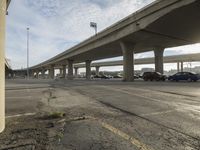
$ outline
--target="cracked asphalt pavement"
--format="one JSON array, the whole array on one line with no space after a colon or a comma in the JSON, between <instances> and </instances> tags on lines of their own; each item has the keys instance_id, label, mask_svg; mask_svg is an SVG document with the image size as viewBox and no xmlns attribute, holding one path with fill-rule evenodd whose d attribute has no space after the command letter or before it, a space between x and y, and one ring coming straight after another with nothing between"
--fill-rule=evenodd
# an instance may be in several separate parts
<instances>
[{"instance_id":1,"label":"cracked asphalt pavement","mask_svg":"<svg viewBox=\"0 0 200 150\"><path fill-rule=\"evenodd\" d=\"M65 112L64 118L65 123L62 127L62 134L57 134L59 138L54 139L52 149L58 149L62 150L66 149L79 150L100 150L104 149L111 150L130 150L128 149L139 150L200 150L200 82L193 83L183 82L149 82L137 81L130 83L122 82L117 80L103 81L92 81L76 80L72 81L62 80L31 80L27 81L23 80L8 80L6 83L6 115L8 120L15 123L17 119L24 115L30 119L32 114L37 114L43 112ZM1 140L10 139L8 134L4 139L0 138L0 144L2 143ZM43 130L42 134L45 135L45 132L53 132L50 130ZM10 130L14 130L14 125ZM45 147L47 150L51 147ZM23 121L21 125L23 128Z\"/></svg>"}]
</instances>

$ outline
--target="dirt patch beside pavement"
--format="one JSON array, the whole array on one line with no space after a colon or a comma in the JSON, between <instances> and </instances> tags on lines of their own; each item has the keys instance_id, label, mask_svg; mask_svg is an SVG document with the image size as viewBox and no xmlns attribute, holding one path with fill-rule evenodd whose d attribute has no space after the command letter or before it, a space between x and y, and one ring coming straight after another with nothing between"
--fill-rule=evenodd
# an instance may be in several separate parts
<instances>
[{"instance_id":1,"label":"dirt patch beside pavement","mask_svg":"<svg viewBox=\"0 0 200 150\"><path fill-rule=\"evenodd\" d=\"M54 144L59 142L59 140L62 136L62 133L65 122L62 117L54 118L49 117L44 117L44 114L37 114L33 116L24 116L10 119L10 118L6 120L6 126L7 126L4 132L0 134L0 150L36 150L49 149L47 150L55 149Z\"/></svg>"},{"instance_id":2,"label":"dirt patch beside pavement","mask_svg":"<svg viewBox=\"0 0 200 150\"><path fill-rule=\"evenodd\" d=\"M81 105L83 105L87 100L84 101L82 97L77 97L76 93L71 93L71 91L62 90L50 87L36 93L39 100L35 102L37 103L35 110L37 111L33 113L29 113L29 110L23 108L24 114L19 113L11 115L12 116L7 116L6 121L6 128L3 133L0 133L0 150L42 150L46 149L51 150L55 150L60 143L64 133L64 127L66 123L71 121L84 119L85 118L70 116L71 115L65 116L63 109ZM29 94L34 98L34 93L32 89L30 89ZM34 107L32 103L28 103L30 107ZM25 94L24 98L28 98ZM14 106L18 107L19 105ZM10 93L11 95L14 93ZM23 103L20 104L23 105Z\"/></svg>"},{"instance_id":3,"label":"dirt patch beside pavement","mask_svg":"<svg viewBox=\"0 0 200 150\"><path fill-rule=\"evenodd\" d=\"M51 150L56 149L54 146L59 143L60 139L62 138L65 121L64 117L65 117L64 113L54 109L54 108L48 105L48 101L51 101L52 99L56 99L56 97L50 93L53 93L54 89L50 88L47 89L49 90L45 90L47 94L44 93L38 97L42 100L37 102L37 109L36 107L37 112L33 113L17 114L6 118L6 128L3 133L0 133L0 150L42 150L46 149Z\"/></svg>"}]
</instances>

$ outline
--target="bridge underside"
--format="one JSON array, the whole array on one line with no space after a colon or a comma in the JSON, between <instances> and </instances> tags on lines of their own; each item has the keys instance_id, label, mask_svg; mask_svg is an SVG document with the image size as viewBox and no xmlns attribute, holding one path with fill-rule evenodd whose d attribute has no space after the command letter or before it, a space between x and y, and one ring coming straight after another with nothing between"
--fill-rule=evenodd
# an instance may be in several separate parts
<instances>
[{"instance_id":1,"label":"bridge underside","mask_svg":"<svg viewBox=\"0 0 200 150\"><path fill-rule=\"evenodd\" d=\"M165 15L149 25L145 28L138 31L122 39L123 41L131 43L134 45L133 50L135 53L139 53L154 50L155 47L161 47L166 48L192 44L200 42L200 5L200 1L191 4L177 9ZM86 52L75 56L70 58L76 63L84 62L86 60L96 60L115 57L123 55L119 42L119 40ZM57 63L60 64L66 64L65 60Z\"/></svg>"}]
</instances>

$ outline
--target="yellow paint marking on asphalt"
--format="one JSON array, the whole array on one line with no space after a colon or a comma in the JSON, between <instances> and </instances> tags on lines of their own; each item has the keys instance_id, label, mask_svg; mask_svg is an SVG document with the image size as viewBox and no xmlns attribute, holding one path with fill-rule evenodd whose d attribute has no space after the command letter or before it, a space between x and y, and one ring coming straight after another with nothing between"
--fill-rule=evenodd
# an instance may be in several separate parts
<instances>
[{"instance_id":1,"label":"yellow paint marking on asphalt","mask_svg":"<svg viewBox=\"0 0 200 150\"><path fill-rule=\"evenodd\" d=\"M108 130L121 137L124 139L129 141L134 145L141 150L153 150L149 148L143 143L133 137L130 136L122 131L121 131L114 127L104 122L101 122L101 125Z\"/></svg>"},{"instance_id":2,"label":"yellow paint marking on asphalt","mask_svg":"<svg viewBox=\"0 0 200 150\"><path fill-rule=\"evenodd\" d=\"M84 116L85 119L90 119L98 121L102 126L103 127L108 130L117 135L128 141L130 141L130 143L131 143L139 149L142 150L153 150L153 149L146 146L146 145L135 138L131 136L116 128L110 125L95 117L89 116Z\"/></svg>"}]
</instances>

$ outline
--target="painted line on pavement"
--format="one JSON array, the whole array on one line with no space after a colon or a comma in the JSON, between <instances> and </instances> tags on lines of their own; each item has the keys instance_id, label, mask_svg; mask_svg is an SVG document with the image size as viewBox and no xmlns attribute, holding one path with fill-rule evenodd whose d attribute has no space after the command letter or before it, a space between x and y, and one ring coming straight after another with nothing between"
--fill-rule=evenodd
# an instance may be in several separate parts
<instances>
[{"instance_id":1,"label":"painted line on pavement","mask_svg":"<svg viewBox=\"0 0 200 150\"><path fill-rule=\"evenodd\" d=\"M7 118L12 118L24 116L32 116L36 114L37 113L27 113L23 114L20 114L8 116L5 117Z\"/></svg>"},{"instance_id":2,"label":"painted line on pavement","mask_svg":"<svg viewBox=\"0 0 200 150\"><path fill-rule=\"evenodd\" d=\"M104 122L101 122L101 125L108 130L117 135L128 141L132 142L130 143L132 144L141 150L152 150L143 143L135 138L131 136L130 136L122 131Z\"/></svg>"},{"instance_id":3,"label":"painted line on pavement","mask_svg":"<svg viewBox=\"0 0 200 150\"><path fill-rule=\"evenodd\" d=\"M14 96L16 97L12 96L7 96L4 98L9 99L27 99L28 97L28 99L32 98L36 98L35 97L28 95L24 95L26 96Z\"/></svg>"},{"instance_id":4,"label":"painted line on pavement","mask_svg":"<svg viewBox=\"0 0 200 150\"><path fill-rule=\"evenodd\" d=\"M152 150L154 149L150 148L146 145L137 139L133 137L118 129L109 124L108 124L97 118L90 116L85 116L85 119L89 119L96 120L100 123L102 127L108 130L116 135L117 135L128 141L133 145L140 149L141 150Z\"/></svg>"}]
</instances>

